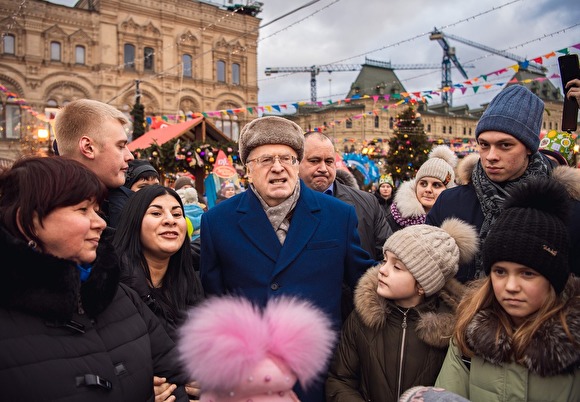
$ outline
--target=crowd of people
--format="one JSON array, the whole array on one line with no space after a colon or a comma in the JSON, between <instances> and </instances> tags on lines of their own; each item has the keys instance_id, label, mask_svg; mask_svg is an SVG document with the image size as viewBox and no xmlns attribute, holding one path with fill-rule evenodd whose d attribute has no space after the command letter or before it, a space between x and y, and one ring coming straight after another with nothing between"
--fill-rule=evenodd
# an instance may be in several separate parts
<instances>
[{"instance_id":1,"label":"crowd of people","mask_svg":"<svg viewBox=\"0 0 580 402\"><path fill-rule=\"evenodd\" d=\"M335 144L322 132L305 133L296 123L278 116L259 117L241 128L238 147L250 186L242 192L231 179L220 183L217 203L208 209L191 176L183 175L170 186L161 184L162 177L147 160L135 159L129 150L125 116L107 104L83 98L69 103L57 113L55 123L57 156L22 158L0 173L0 251L6 257L0 287L0 378L4 400L113 401L305 401L558 401L580 401L580 170L571 166L571 151L564 146L567 133L550 133L540 139L544 102L522 85L510 85L489 103L475 130L479 151L461 160L447 146L436 146L412 179L395 186L392 176L381 175L374 193L361 190L351 173L336 168ZM567 96L580 98L580 92L573 86Z\"/></svg>"}]
</instances>

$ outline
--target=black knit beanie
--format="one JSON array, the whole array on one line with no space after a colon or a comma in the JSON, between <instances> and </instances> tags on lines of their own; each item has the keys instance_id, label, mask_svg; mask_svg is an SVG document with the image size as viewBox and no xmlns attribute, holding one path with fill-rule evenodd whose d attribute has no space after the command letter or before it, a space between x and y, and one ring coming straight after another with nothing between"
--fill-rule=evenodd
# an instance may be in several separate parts
<instances>
[{"instance_id":1,"label":"black knit beanie","mask_svg":"<svg viewBox=\"0 0 580 402\"><path fill-rule=\"evenodd\" d=\"M148 160L134 159L128 163L129 165L126 175L126 180L124 186L130 189L135 182L140 178L144 176L144 173L148 172L148 176L154 176L159 178L159 174L155 168L151 164Z\"/></svg>"},{"instance_id":2,"label":"black knit beanie","mask_svg":"<svg viewBox=\"0 0 580 402\"><path fill-rule=\"evenodd\" d=\"M570 197L562 184L547 177L534 177L509 189L510 195L503 204L503 210L495 221L483 243L482 252L483 263L486 274L490 274L491 267L495 262L507 261L521 264L533 269L547 278L557 293L561 292L564 288L569 275L569 237L566 222L570 207Z\"/></svg>"}]
</instances>

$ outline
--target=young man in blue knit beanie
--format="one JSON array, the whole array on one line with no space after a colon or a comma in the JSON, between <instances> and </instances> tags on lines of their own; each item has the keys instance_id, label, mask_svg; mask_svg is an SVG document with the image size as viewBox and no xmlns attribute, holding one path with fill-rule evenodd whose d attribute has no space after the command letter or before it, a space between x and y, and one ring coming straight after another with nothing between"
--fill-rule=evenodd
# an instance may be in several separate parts
<instances>
[{"instance_id":1,"label":"young man in blue knit beanie","mask_svg":"<svg viewBox=\"0 0 580 402\"><path fill-rule=\"evenodd\" d=\"M502 210L503 202L512 187L534 176L550 176L580 190L580 171L563 166L556 169L547 157L538 151L544 107L543 101L524 86L516 84L505 88L491 101L478 123L475 134L479 147L479 153L468 156L458 165L457 176L462 185L447 190L440 194L435 204L427 216L426 223L438 226L448 217L454 216L474 225L479 232L481 242L485 239L492 224ZM572 245L570 255L571 271L580 274L580 232L572 230L580 226L580 202L576 200L569 224ZM470 263L461 265L457 277L460 281L465 282L484 275L481 252Z\"/></svg>"}]
</instances>

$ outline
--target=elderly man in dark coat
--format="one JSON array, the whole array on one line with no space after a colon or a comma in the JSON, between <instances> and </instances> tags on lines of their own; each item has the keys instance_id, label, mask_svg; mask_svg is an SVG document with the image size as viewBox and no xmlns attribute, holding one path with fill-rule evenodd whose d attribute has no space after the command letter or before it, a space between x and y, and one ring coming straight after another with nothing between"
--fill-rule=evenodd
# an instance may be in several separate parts
<instances>
[{"instance_id":1,"label":"elderly man in dark coat","mask_svg":"<svg viewBox=\"0 0 580 402\"><path fill-rule=\"evenodd\" d=\"M304 154L304 132L298 125L284 118L271 116L257 119L247 124L241 131L239 144L241 160L247 167L250 186L248 190L216 205L202 216L201 231L201 276L204 289L208 295L233 293L245 296L262 307L271 298L286 295L298 296L310 301L329 315L338 330L341 323L341 287L344 280L353 288L362 274L375 263L361 247L357 229L357 220L354 208L340 201L309 189L298 177L298 165ZM301 402L324 401L323 385L319 383L306 391L296 389Z\"/></svg>"}]
</instances>

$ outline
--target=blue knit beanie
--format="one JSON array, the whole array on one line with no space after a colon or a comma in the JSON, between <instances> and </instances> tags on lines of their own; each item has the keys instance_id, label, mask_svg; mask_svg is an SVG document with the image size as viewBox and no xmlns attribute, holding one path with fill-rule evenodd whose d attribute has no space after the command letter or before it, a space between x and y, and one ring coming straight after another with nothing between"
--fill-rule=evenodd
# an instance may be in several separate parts
<instances>
[{"instance_id":1,"label":"blue knit beanie","mask_svg":"<svg viewBox=\"0 0 580 402\"><path fill-rule=\"evenodd\" d=\"M488 107L483 114L477 125L475 134L477 139L482 132L491 131L497 131L506 133L514 137L520 141L533 153L537 152L541 138L539 138L544 108L544 104L542 100L522 85L512 85L501 91L490 103Z\"/></svg>"}]
</instances>

